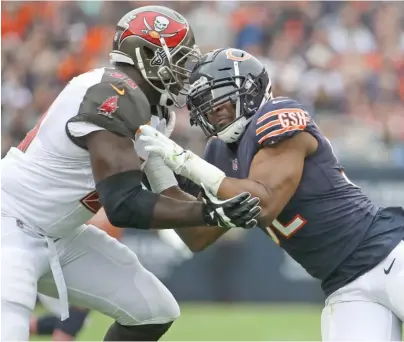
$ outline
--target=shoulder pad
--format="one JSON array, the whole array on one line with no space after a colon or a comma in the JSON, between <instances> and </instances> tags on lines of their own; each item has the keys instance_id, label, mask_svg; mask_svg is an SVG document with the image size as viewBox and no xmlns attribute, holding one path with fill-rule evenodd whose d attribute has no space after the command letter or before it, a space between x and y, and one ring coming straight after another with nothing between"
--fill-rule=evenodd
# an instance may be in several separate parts
<instances>
[{"instance_id":1,"label":"shoulder pad","mask_svg":"<svg viewBox=\"0 0 404 342\"><path fill-rule=\"evenodd\" d=\"M137 130L140 125L149 123L151 116L150 105L144 93L124 74L116 70L106 70L100 82L88 88L79 107L77 115L70 119L68 122L86 122L94 124L118 135L134 138ZM68 129L66 129L70 138L76 143L73 137L69 135Z\"/></svg>"},{"instance_id":2,"label":"shoulder pad","mask_svg":"<svg viewBox=\"0 0 404 342\"><path fill-rule=\"evenodd\" d=\"M285 97L277 97L264 104L257 112L254 116L253 121L257 143L261 146L272 146L281 141L289 138L298 133L304 131L309 124L311 119L309 114L300 103L292 99Z\"/></svg>"}]
</instances>

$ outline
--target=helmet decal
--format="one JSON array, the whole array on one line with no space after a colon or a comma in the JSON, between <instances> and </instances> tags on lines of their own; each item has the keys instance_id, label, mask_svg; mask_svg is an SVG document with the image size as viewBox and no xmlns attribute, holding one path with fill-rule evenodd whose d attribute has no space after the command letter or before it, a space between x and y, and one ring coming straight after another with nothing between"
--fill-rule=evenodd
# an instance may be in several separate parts
<instances>
[{"instance_id":1,"label":"helmet decal","mask_svg":"<svg viewBox=\"0 0 404 342\"><path fill-rule=\"evenodd\" d=\"M197 45L191 28L185 18L175 11L166 7L153 5L135 9L128 13L118 22L113 42L113 47L109 57L112 64L123 63L135 66L140 72L142 76L150 85L178 107L185 105L185 98L177 95L185 95L189 84L189 77L193 66L199 59L201 54Z\"/></svg>"},{"instance_id":2,"label":"helmet decal","mask_svg":"<svg viewBox=\"0 0 404 342\"><path fill-rule=\"evenodd\" d=\"M233 49L229 49L227 50L226 51L226 58L230 60L237 61L243 61L247 60L251 58L251 55L248 53L244 52L244 55L239 57L240 56L235 56L233 53ZM238 51L240 51L239 49Z\"/></svg>"},{"instance_id":3,"label":"helmet decal","mask_svg":"<svg viewBox=\"0 0 404 342\"><path fill-rule=\"evenodd\" d=\"M126 22L127 27L123 32L120 38L119 46L125 38L132 36L137 36L161 48L162 46L160 39L163 38L168 48L174 48L182 42L186 36L189 29L187 22L183 22L176 20L157 12L147 11L129 17L127 23Z\"/></svg>"}]
</instances>

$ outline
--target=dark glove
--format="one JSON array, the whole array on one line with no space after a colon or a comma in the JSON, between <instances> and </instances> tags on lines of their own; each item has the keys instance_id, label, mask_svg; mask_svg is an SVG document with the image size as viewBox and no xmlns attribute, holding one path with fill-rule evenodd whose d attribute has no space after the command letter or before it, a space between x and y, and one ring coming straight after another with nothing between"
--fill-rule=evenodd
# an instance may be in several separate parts
<instances>
[{"instance_id":1,"label":"dark glove","mask_svg":"<svg viewBox=\"0 0 404 342\"><path fill-rule=\"evenodd\" d=\"M201 184L202 199L205 205L204 208L204 217L206 225L211 226L219 226L225 228L232 228L239 227L247 229L253 228L257 225L257 221L255 218L261 213L261 208L259 205L259 198L255 197L251 199L251 194L247 192L242 193L228 200L219 200L205 188L204 184Z\"/></svg>"}]
</instances>

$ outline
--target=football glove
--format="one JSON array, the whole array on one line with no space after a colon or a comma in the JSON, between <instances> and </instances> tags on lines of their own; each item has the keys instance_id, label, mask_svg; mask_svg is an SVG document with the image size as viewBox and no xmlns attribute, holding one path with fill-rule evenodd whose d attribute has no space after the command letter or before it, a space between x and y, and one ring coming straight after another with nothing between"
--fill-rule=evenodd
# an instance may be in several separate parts
<instances>
[{"instance_id":1,"label":"football glove","mask_svg":"<svg viewBox=\"0 0 404 342\"><path fill-rule=\"evenodd\" d=\"M150 126L154 128L168 139L175 127L176 115L174 111L169 111L165 108L167 112L164 118L162 118L156 115L151 115ZM148 144L140 139L140 133L136 133L135 138L135 148L138 155L141 159L145 161L148 159L149 153L150 152L145 149ZM166 117L168 118L168 124L167 122Z\"/></svg>"},{"instance_id":2,"label":"football glove","mask_svg":"<svg viewBox=\"0 0 404 342\"><path fill-rule=\"evenodd\" d=\"M247 192L244 192L228 200L219 200L209 192L203 184L201 184L202 200L205 205L204 210L204 217L206 225L211 226L217 226L225 228L233 228L238 227L248 229L254 228L257 224L256 218L261 213L261 208L259 205L259 198L255 197L251 198L251 194Z\"/></svg>"},{"instance_id":3,"label":"football glove","mask_svg":"<svg viewBox=\"0 0 404 342\"><path fill-rule=\"evenodd\" d=\"M152 125L150 126L155 128L164 135L169 138L171 135L175 127L176 119L176 115L175 111L172 111L171 108L166 107L162 106L152 106L152 110L153 116L157 116L159 118L159 122L155 125L151 124Z\"/></svg>"}]
</instances>

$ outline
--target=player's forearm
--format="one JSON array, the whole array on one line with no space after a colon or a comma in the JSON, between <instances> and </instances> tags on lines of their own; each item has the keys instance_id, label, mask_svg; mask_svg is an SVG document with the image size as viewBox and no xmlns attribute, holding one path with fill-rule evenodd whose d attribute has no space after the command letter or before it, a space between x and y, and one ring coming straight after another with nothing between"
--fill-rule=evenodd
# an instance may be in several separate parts
<instances>
[{"instance_id":1,"label":"player's forearm","mask_svg":"<svg viewBox=\"0 0 404 342\"><path fill-rule=\"evenodd\" d=\"M192 252L197 252L201 251L209 246L215 242L219 238L229 230L224 228L218 227L212 227L202 226L200 227L194 227L186 229L175 229L176 232L182 240ZM175 186L167 189L161 193L167 196L178 199L187 201L191 201L195 200L195 197L183 191L179 187Z\"/></svg>"},{"instance_id":2,"label":"player's forearm","mask_svg":"<svg viewBox=\"0 0 404 342\"><path fill-rule=\"evenodd\" d=\"M214 195L223 200L228 199L242 192L247 192L260 199L260 206L262 210L259 216L259 222L261 226L265 227L270 225L283 209L295 192L301 178L304 162L304 158L299 159L299 155L295 153L290 153L282 158L278 158L276 165L271 166L270 173L264 156L251 166L249 178L241 179L226 177L223 171L192 153L188 151L189 157L185 162L181 170L182 175L192 180L200 186L202 182Z\"/></svg>"},{"instance_id":3,"label":"player's forearm","mask_svg":"<svg viewBox=\"0 0 404 342\"><path fill-rule=\"evenodd\" d=\"M195 227L204 225L203 208L203 203L195 200L193 201L185 201L172 198L161 195L158 200L154 208L153 214L150 225L151 228L160 229L172 229L173 227L182 228Z\"/></svg>"},{"instance_id":4,"label":"player's forearm","mask_svg":"<svg viewBox=\"0 0 404 342\"><path fill-rule=\"evenodd\" d=\"M131 227L141 229L168 229L174 227L187 227L200 226L205 224L204 209L202 202L194 201L183 201L156 194L141 188L141 175L140 171L128 171L108 177L97 183L96 187L100 198L100 202L104 208L110 223L117 227Z\"/></svg>"},{"instance_id":5,"label":"player's forearm","mask_svg":"<svg viewBox=\"0 0 404 342\"><path fill-rule=\"evenodd\" d=\"M215 231L220 231L220 235L214 238L208 233L212 230L203 223L198 227L193 227L196 226L189 221L195 220L194 214L186 207L197 200L195 197L183 191L178 187L178 183L173 173L165 164L162 158L155 154L151 153L144 168L146 174L153 192L159 193L163 195L179 201L185 201L185 202L182 208L186 216L179 224L173 224L168 228L176 228L177 233L192 251L198 251L208 246L207 242L211 243L224 233L226 229L216 228ZM168 214L172 213L173 208L169 208ZM161 217L154 212L154 217L159 218ZM159 224L158 222L154 222L153 225ZM181 229L185 226L188 229Z\"/></svg>"},{"instance_id":6,"label":"player's forearm","mask_svg":"<svg viewBox=\"0 0 404 342\"><path fill-rule=\"evenodd\" d=\"M152 191L161 195L158 200L154 209L151 226L158 228L171 228L176 227L180 228L189 227L193 227L196 225L204 225L202 203L197 201L193 196L185 196L186 194L182 196L170 196L165 191L168 189L177 189L182 192L177 186L178 183L172 171L165 165L163 160L151 152L144 168L146 174L150 184Z\"/></svg>"},{"instance_id":7,"label":"player's forearm","mask_svg":"<svg viewBox=\"0 0 404 342\"><path fill-rule=\"evenodd\" d=\"M215 195L221 199L228 199L243 192L248 192L254 197L258 197L260 200L262 211L259 218L260 224L270 224L276 216L277 213L273 205L272 200L273 194L271 193L260 183L250 179L239 179L227 177L222 170L211 164L189 151L188 152L188 158L185 163L184 167L180 168L180 174L199 185L202 183Z\"/></svg>"},{"instance_id":8,"label":"player's forearm","mask_svg":"<svg viewBox=\"0 0 404 342\"><path fill-rule=\"evenodd\" d=\"M222 199L226 199L230 197L235 193L242 192L249 192L253 196L260 198L260 205L262 210L259 218L259 222L262 227L266 227L272 224L273 220L276 219L295 193L300 181L302 174L304 159L301 159L299 164L297 157L292 158L288 158L278 159L278 163L271 168L271 172L268 172L268 166L265 167L261 164L251 167L250 174L248 179L238 179L227 177L222 181L218 190L218 197Z\"/></svg>"},{"instance_id":9,"label":"player's forearm","mask_svg":"<svg viewBox=\"0 0 404 342\"><path fill-rule=\"evenodd\" d=\"M228 229L217 227L193 227L186 229L175 229L176 233L192 252L196 253L201 251L205 249L211 245L217 240L224 234L228 231Z\"/></svg>"},{"instance_id":10,"label":"player's forearm","mask_svg":"<svg viewBox=\"0 0 404 342\"><path fill-rule=\"evenodd\" d=\"M276 197L271 189L267 189L264 185L256 181L249 179L238 179L229 177L225 177L220 184L217 196L222 200L231 198L237 194L244 192L249 192L254 197L258 197L260 200L260 205L262 209L259 219L260 224L266 226L270 225L277 215L276 210L274 204Z\"/></svg>"}]
</instances>

